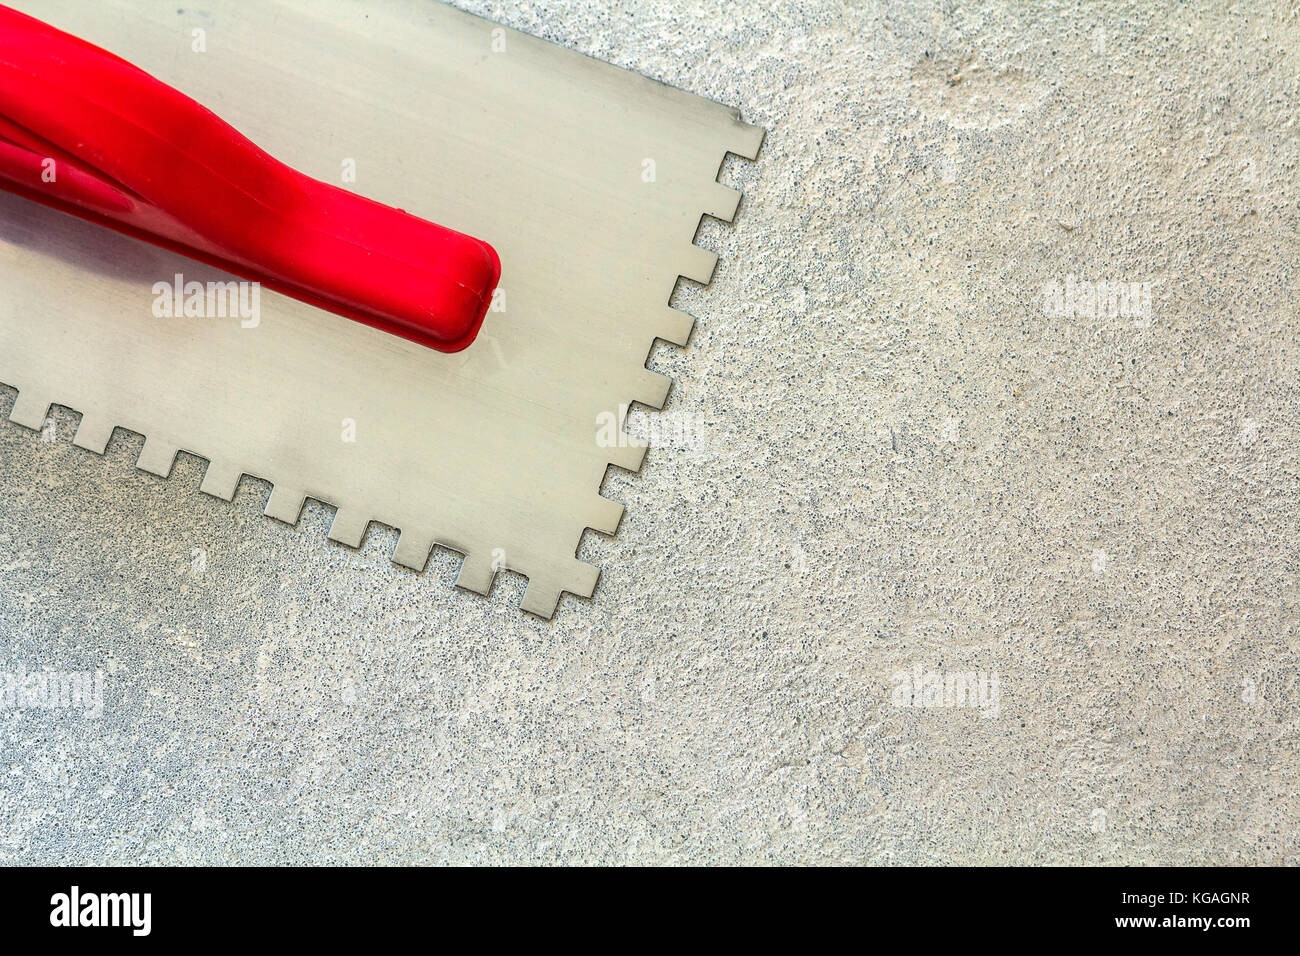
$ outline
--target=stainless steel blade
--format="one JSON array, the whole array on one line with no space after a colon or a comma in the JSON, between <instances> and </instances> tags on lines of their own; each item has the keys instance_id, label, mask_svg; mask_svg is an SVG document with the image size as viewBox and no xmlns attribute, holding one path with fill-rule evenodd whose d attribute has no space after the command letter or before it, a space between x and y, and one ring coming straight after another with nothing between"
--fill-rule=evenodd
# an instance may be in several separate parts
<instances>
[{"instance_id":1,"label":"stainless steel blade","mask_svg":"<svg viewBox=\"0 0 1300 956\"><path fill-rule=\"evenodd\" d=\"M645 449L600 445L597 418L633 400L662 408L670 382L644 367L654 338L684 344L693 322L667 305L678 275L708 282L716 257L691 243L703 212L730 221L740 195L715 181L726 151L755 159L763 136L730 109L436 3L209 2L196 14L162 2L33 1L16 6L123 56L213 109L273 155L308 173L494 243L503 261L502 294L478 341L462 354L442 355L262 289L257 327L245 328L239 318L156 318L154 283L230 279L213 269L6 194L0 194L0 381L19 390L11 420L38 429L53 402L83 413L76 444L101 453L116 426L147 436L139 467L166 477L180 449L210 461L202 490L229 500L242 473L273 483L267 514L294 524L307 496L338 507L331 538L356 547L373 519L402 530L394 561L421 570L435 542L466 554L457 584L486 594L501 567L529 577L523 609L549 618L562 591L591 596L598 571L574 557L584 528L614 533L623 507L597 494L608 463L638 470Z\"/></svg>"}]
</instances>

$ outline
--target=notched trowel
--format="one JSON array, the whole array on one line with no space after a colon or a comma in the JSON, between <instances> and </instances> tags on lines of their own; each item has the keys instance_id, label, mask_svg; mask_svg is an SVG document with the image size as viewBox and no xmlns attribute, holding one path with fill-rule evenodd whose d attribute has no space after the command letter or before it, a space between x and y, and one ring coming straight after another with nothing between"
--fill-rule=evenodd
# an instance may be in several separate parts
<instances>
[{"instance_id":1,"label":"notched trowel","mask_svg":"<svg viewBox=\"0 0 1300 956\"><path fill-rule=\"evenodd\" d=\"M763 136L733 110L436 3L213 2L191 13L166 3L47 0L18 4L34 21L0 7L0 177L9 193L0 193L0 382L18 390L10 419L39 429L53 402L82 412L75 444L102 454L116 426L147 436L138 466L166 478L180 449L209 460L201 490L229 500L244 473L273 483L267 514L295 524L307 496L337 507L330 538L359 547L371 519L401 529L394 561L420 571L436 543L466 554L457 585L486 594L501 568L528 576L523 609L549 618L562 591L590 597L599 572L574 557L584 528L614 533L623 508L598 494L608 464L638 470L645 450L637 441L600 442L598 424L632 400L662 408L670 382L644 367L654 338L685 345L693 320L667 305L678 276L709 282L717 257L692 244L702 213L731 221L740 195L715 181L727 151L755 159ZM242 278L264 284L257 315L232 318L157 309L158 290L226 287ZM43 95L25 81L44 77Z\"/></svg>"}]
</instances>

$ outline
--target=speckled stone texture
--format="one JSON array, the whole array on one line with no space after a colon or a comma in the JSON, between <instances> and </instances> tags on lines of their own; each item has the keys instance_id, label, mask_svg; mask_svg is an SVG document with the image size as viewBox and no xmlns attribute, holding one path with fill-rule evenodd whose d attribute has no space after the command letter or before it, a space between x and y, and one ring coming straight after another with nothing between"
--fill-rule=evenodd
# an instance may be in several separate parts
<instances>
[{"instance_id":1,"label":"speckled stone texture","mask_svg":"<svg viewBox=\"0 0 1300 956\"><path fill-rule=\"evenodd\" d=\"M233 505L200 495L194 458L164 482L133 469L138 444L120 435L104 461L69 444L76 416L59 412L42 437L10 423L0 428L0 671L104 671L102 716L66 709L0 709L0 862L1267 863L1297 862L1298 344L1300 13L1278 3L755 3L655 2L608 5L575 1L463 7L736 107L770 132L759 163L727 162L722 180L747 194L734 227L706 220L699 241L722 255L712 287L683 283L673 301L700 319L689 348L657 348L649 364L678 381L665 413L633 412L631 430L657 438L641 475L612 472L604 487L628 507L616 538L589 533L579 555L605 569L593 602L566 598L550 624L518 612L523 580L504 574L489 601L452 589L458 557L438 550L424 576L392 566L393 532L374 526L360 554L326 542L330 510L313 504L296 530L261 516L266 487L246 478ZM996 674L997 706L900 707L900 674ZM1097 305L1096 283L1124 283L1125 297Z\"/></svg>"}]
</instances>

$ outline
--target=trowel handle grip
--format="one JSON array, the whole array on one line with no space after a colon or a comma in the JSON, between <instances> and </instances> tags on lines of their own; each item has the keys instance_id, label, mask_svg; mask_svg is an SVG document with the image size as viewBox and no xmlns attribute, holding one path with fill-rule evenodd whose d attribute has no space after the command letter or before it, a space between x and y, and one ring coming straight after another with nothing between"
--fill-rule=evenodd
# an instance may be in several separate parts
<instances>
[{"instance_id":1,"label":"trowel handle grip","mask_svg":"<svg viewBox=\"0 0 1300 956\"><path fill-rule=\"evenodd\" d=\"M496 251L485 242L311 178L276 160L200 104L109 52L9 8L0 5L0 187L220 267L317 306L444 351L458 351L474 341L501 272Z\"/></svg>"}]
</instances>

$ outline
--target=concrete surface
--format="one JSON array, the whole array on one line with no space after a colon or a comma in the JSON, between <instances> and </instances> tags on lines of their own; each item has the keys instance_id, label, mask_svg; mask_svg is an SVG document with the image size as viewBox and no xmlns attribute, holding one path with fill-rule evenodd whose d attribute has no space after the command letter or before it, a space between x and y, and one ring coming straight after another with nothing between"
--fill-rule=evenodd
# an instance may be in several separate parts
<instances>
[{"instance_id":1,"label":"concrete surface","mask_svg":"<svg viewBox=\"0 0 1300 956\"><path fill-rule=\"evenodd\" d=\"M0 711L0 860L13 863L314 862L1296 863L1297 859L1297 297L1300 13L1281 3L800 3L595 3L462 4L468 9L738 107L770 133L759 163L728 163L722 179L747 194L734 228L706 221L699 240L723 257L712 287L682 286L674 301L700 318L689 349L659 348L650 364L678 381L664 414L633 414L632 430L659 437L641 476L611 473L605 487L629 509L617 538L588 534L580 555L605 568L594 602L566 598L552 624L519 613L522 580L504 576L489 601L451 589L459 560L440 551L422 577L391 566L392 532L374 527L360 554L326 542L330 511L313 505L295 530L260 515L266 488L246 478L234 506L199 495L195 459L164 482L134 470L131 442L120 437L104 461L70 446L76 416L60 413L43 435L0 426L0 672L102 672L102 712L9 707ZM904 707L907 680L973 673L984 696ZM1125 283L1125 298L1096 300L1081 283Z\"/></svg>"}]
</instances>

